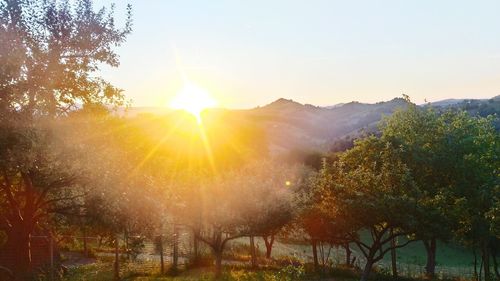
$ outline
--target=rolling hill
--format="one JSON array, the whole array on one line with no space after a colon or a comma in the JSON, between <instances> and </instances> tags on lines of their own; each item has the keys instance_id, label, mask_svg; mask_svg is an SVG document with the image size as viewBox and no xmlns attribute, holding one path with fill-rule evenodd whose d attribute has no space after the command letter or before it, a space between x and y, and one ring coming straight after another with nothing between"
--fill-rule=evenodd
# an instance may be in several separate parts
<instances>
[{"instance_id":1,"label":"rolling hill","mask_svg":"<svg viewBox=\"0 0 500 281\"><path fill-rule=\"evenodd\" d=\"M224 114L224 118L242 118L261 128L266 134L269 146L269 151L273 154L279 154L294 150L323 151L335 150L339 148L334 146L339 143L352 143L352 140L360 136L376 132L378 123L384 115L390 115L397 109L407 107L407 102L401 98L396 98L388 101L371 104L365 103L353 102L327 107L321 107L308 104L302 104L292 100L282 98L264 106L244 110L214 109L208 110L203 114L207 116ZM500 112L500 95L490 99L484 100L462 99L451 99L419 106L432 106L439 110L454 109L458 108L466 110L472 114L484 116ZM145 113L160 115L167 114L175 114L175 111L163 108L146 107L148 108L129 108L127 112L121 111L119 115L134 116ZM500 124L497 120L497 128L500 128Z\"/></svg>"}]
</instances>

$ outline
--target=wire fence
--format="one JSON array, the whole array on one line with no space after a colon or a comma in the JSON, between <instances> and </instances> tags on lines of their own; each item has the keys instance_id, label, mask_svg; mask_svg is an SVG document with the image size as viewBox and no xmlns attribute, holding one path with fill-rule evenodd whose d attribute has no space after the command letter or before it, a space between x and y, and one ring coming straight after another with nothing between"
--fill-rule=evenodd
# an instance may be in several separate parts
<instances>
[{"instance_id":1,"label":"wire fence","mask_svg":"<svg viewBox=\"0 0 500 281\"><path fill-rule=\"evenodd\" d=\"M48 280L52 281L56 280L68 269L94 263L98 259L113 262L114 266L113 270L116 278L130 271L141 272L145 274L165 272L175 264L179 266L186 266L193 255L195 246L201 254L210 254L209 249L201 243L195 245L194 238L191 231L179 227L176 231L171 231L163 235L158 235L151 237L124 234L111 238L105 236L65 235L52 236L48 235L34 235L30 236L31 258L34 268ZM277 241L273 248L273 257L278 260L282 257L293 257L302 262L312 262L312 255L310 246L288 244ZM436 265L437 278L451 277L474 278L474 273L472 265L455 266L457 267ZM335 266L345 264L345 251L341 248L331 248L325 247L319 251L319 261L326 265ZM425 274L425 265L398 262L397 266L399 275L407 277L420 277ZM226 252L234 252L239 246L241 251L246 251L248 246L248 239L242 238L228 244ZM384 260L376 264L377 270L391 272L391 263ZM354 265L362 268L365 261L361 255L352 249L356 260ZM256 239L257 251L262 257L266 247L260 239ZM248 261L240 259L231 261L225 260L229 264L246 265ZM6 271L0 267L0 280L8 280L2 276Z\"/></svg>"},{"instance_id":2,"label":"wire fence","mask_svg":"<svg viewBox=\"0 0 500 281\"><path fill-rule=\"evenodd\" d=\"M168 266L175 264L179 266L185 265L193 252L194 239L190 231L179 227L175 232L149 237L138 235L122 234L111 238L106 236L66 235L31 235L29 238L31 266L35 273L50 281L57 280L67 269L93 263L98 259L113 261L116 280L123 272L131 269L157 273L166 271ZM12 270L2 266L0 270L0 280L10 280L14 274ZM204 248L199 246L199 250L203 252ZM16 256L12 254L12 259Z\"/></svg>"}]
</instances>

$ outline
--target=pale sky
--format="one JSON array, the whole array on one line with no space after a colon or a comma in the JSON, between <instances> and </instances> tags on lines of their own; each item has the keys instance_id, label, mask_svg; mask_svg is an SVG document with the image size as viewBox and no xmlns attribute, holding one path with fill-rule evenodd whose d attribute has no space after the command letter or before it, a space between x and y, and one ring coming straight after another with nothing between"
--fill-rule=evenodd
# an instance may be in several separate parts
<instances>
[{"instance_id":1,"label":"pale sky","mask_svg":"<svg viewBox=\"0 0 500 281\"><path fill-rule=\"evenodd\" d=\"M266 104L280 97L321 106L351 101L374 102L391 99L404 93L409 95L414 102L435 101L448 98L489 98L500 94L500 1L451 1L430 0L358 1L352 0L298 1L284 0L280 1L156 0L97 0L96 7L115 2L118 19L123 18L126 2L133 5L134 29L127 42L117 50L121 58L121 66L116 69L104 68L103 75L117 86L125 90L126 96L133 100L133 106L167 106L182 84L180 73L184 72L188 79L214 96L224 108L247 108Z\"/></svg>"}]
</instances>

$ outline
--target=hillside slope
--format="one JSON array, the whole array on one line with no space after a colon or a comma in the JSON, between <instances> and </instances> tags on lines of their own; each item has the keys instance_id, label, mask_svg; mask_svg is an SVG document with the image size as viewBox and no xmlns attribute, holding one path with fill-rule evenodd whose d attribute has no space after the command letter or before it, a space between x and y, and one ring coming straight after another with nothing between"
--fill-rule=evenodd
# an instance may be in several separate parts
<instances>
[{"instance_id":1,"label":"hillside slope","mask_svg":"<svg viewBox=\"0 0 500 281\"><path fill-rule=\"evenodd\" d=\"M294 149L325 150L329 150L329 144L340 138L351 135L357 136L364 131L373 131L383 115L390 115L396 108L405 107L407 103L402 99L394 99L390 101L373 104L366 104L355 102L348 103L334 108L327 108L310 105L304 105L291 100L280 99L265 106L245 111L245 114L252 120L264 128L267 134L270 145L270 151L274 153L284 152Z\"/></svg>"},{"instance_id":2,"label":"hillside slope","mask_svg":"<svg viewBox=\"0 0 500 281\"><path fill-rule=\"evenodd\" d=\"M222 116L219 120L230 118L246 121L263 130L267 138L269 153L274 154L284 153L294 150L321 151L342 150L349 146L355 138L377 131L377 125L384 115L391 115L396 109L407 107L407 102L401 98L396 98L389 101L372 104L352 102L329 107L321 107L308 104L303 104L290 100L281 98L265 106L244 110L212 109L205 112L204 117ZM420 106L434 106L437 110L460 109L466 110L475 115L485 116L500 113L500 95L491 99L483 100L466 99L462 100L450 99ZM167 116L176 112L165 108L131 108L125 114L123 110L119 115L134 116L145 113L159 115L167 114ZM497 119L496 127L500 129L500 123Z\"/></svg>"}]
</instances>

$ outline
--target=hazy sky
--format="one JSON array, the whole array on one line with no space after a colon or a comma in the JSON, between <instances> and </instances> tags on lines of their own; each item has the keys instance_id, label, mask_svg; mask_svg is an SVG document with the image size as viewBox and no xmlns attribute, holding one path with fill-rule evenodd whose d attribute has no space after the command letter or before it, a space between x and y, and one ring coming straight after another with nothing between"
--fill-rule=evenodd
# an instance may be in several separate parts
<instances>
[{"instance_id":1,"label":"hazy sky","mask_svg":"<svg viewBox=\"0 0 500 281\"><path fill-rule=\"evenodd\" d=\"M134 30L127 42L118 50L122 64L118 69L104 69L103 75L123 90L136 106L166 106L181 86L180 71L184 72L189 79L212 94L223 107L246 108L268 103L280 97L317 105L329 105L348 101L373 102L391 99L406 92L417 103L448 98L487 98L500 94L500 1L441 1L437 0L359 1L284 1L150 0L98 0L96 6L117 2L117 17L123 18L126 3L133 4Z\"/></svg>"}]
</instances>

